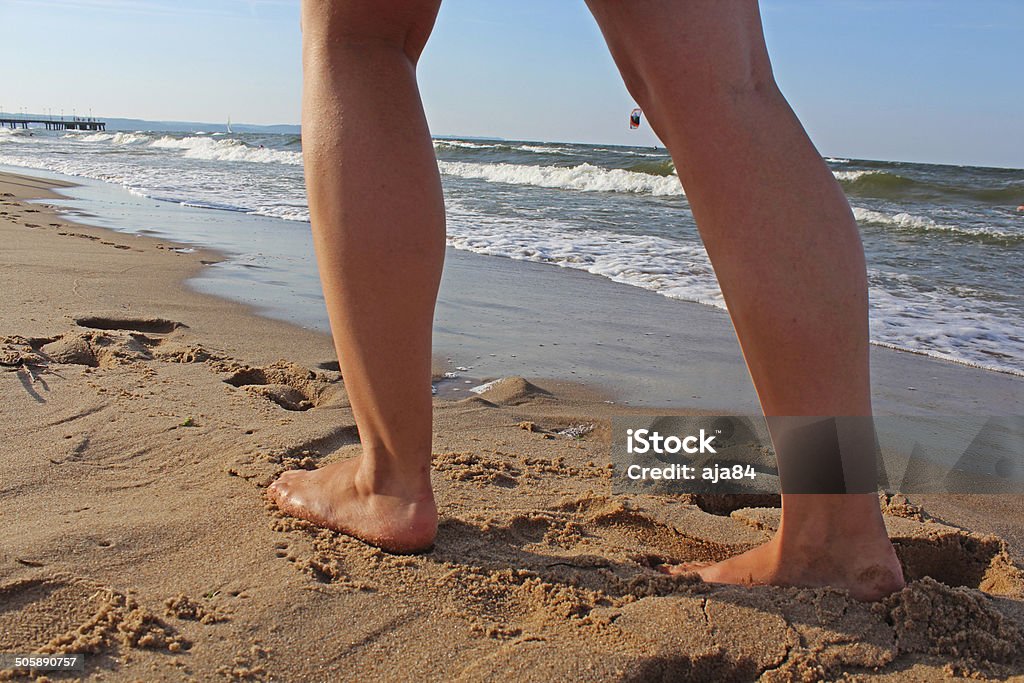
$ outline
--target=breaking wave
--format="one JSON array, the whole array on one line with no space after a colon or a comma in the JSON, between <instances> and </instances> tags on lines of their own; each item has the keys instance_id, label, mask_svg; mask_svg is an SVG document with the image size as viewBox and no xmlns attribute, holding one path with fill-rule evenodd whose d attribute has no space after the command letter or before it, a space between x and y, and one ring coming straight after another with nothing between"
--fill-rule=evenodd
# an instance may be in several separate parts
<instances>
[{"instance_id":1,"label":"breaking wave","mask_svg":"<svg viewBox=\"0 0 1024 683\"><path fill-rule=\"evenodd\" d=\"M215 161L233 161L259 163L278 163L290 165L302 165L302 152L285 151L249 145L242 141L234 138L212 139L208 137L193 136L182 138L164 136L152 142L150 146L154 148L182 150L185 158Z\"/></svg>"},{"instance_id":2,"label":"breaking wave","mask_svg":"<svg viewBox=\"0 0 1024 683\"><path fill-rule=\"evenodd\" d=\"M570 167L508 164L504 163L479 163L439 161L439 168L443 174L470 179L478 179L491 182L590 192L616 192L646 194L657 196L684 195L679 179L674 176L662 176L620 169L606 169L586 163Z\"/></svg>"}]
</instances>

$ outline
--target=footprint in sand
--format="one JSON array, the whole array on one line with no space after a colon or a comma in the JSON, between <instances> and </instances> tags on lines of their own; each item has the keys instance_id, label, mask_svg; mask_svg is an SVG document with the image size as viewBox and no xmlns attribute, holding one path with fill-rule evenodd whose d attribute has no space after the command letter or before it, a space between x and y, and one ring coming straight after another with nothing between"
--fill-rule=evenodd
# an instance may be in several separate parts
<instances>
[{"instance_id":1,"label":"footprint in sand","mask_svg":"<svg viewBox=\"0 0 1024 683\"><path fill-rule=\"evenodd\" d=\"M165 601L165 616L187 621L196 621L202 624L207 625L225 622L230 620L229 615L206 601L195 600L182 593Z\"/></svg>"},{"instance_id":2,"label":"footprint in sand","mask_svg":"<svg viewBox=\"0 0 1024 683\"><path fill-rule=\"evenodd\" d=\"M243 389L250 394L269 400L288 411L306 411L319 405L331 383L314 372L283 360L264 367L242 367L235 370L223 381L232 386Z\"/></svg>"},{"instance_id":3,"label":"footprint in sand","mask_svg":"<svg viewBox=\"0 0 1024 683\"><path fill-rule=\"evenodd\" d=\"M86 316L74 319L76 324L83 327L102 330L124 330L151 333L166 334L181 328L188 328L184 323L158 318L139 318L112 316Z\"/></svg>"},{"instance_id":4,"label":"footprint in sand","mask_svg":"<svg viewBox=\"0 0 1024 683\"><path fill-rule=\"evenodd\" d=\"M111 367L137 361L163 360L168 362L191 363L220 359L198 344L189 341L180 334L189 328L185 324L160 318L136 318L89 316L76 319L76 323L87 330L75 330L55 337L21 340L32 349L22 353L6 342L0 349L0 358L6 359L3 364L7 365L31 359L39 363L51 362L99 367ZM15 338L3 338L2 342Z\"/></svg>"},{"instance_id":5,"label":"footprint in sand","mask_svg":"<svg viewBox=\"0 0 1024 683\"><path fill-rule=\"evenodd\" d=\"M99 332L72 332L58 337L54 340L40 347L40 351L49 361L63 364L84 365L90 367L113 367L136 361L150 360L152 357L147 347L137 339L128 335L112 335Z\"/></svg>"}]
</instances>

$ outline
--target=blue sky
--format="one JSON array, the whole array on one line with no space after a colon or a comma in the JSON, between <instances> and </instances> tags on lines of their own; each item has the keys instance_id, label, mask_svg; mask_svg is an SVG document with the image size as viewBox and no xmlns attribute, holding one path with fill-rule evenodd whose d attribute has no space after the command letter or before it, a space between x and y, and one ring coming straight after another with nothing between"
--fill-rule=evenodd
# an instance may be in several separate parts
<instances>
[{"instance_id":1,"label":"blue sky","mask_svg":"<svg viewBox=\"0 0 1024 683\"><path fill-rule=\"evenodd\" d=\"M1024 167L1024 86L1024 3L1019 0L762 0L762 12L777 79L823 154L864 158ZM163 120L297 123L300 86L298 0L0 0L0 58L5 66L0 84L0 108L7 111L60 111ZM529 139L654 145L650 129L629 132L625 118L633 105L581 0L446 0L419 69L421 89L434 134L458 134Z\"/></svg>"}]
</instances>

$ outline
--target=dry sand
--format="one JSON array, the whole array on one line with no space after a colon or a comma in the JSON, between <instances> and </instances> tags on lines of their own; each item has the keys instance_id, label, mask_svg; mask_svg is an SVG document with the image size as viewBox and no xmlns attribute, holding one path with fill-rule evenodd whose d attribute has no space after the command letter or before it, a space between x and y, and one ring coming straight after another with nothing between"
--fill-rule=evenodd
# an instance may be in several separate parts
<instances>
[{"instance_id":1,"label":"dry sand","mask_svg":"<svg viewBox=\"0 0 1024 683\"><path fill-rule=\"evenodd\" d=\"M881 603L862 605L838 590L718 587L658 574L649 565L660 559L716 559L763 541L778 522L777 507L748 508L750 500L609 495L608 419L621 409L568 384L513 377L477 398L436 402L434 479L442 516L436 548L420 556L392 556L350 538L279 515L264 502L263 488L285 468L312 467L358 452L357 433L327 337L253 315L240 305L195 293L181 283L217 254L176 252L169 242L77 226L27 197L46 198L49 184L16 175L0 179L0 383L0 652L88 652L86 676L98 680L636 680L797 680L873 676L895 680L935 680L955 675L1024 676L1024 577L1012 560L1021 550L897 496L884 498L887 522L911 584ZM970 518L985 523L984 506L973 503ZM7 670L0 679L35 677Z\"/></svg>"}]
</instances>

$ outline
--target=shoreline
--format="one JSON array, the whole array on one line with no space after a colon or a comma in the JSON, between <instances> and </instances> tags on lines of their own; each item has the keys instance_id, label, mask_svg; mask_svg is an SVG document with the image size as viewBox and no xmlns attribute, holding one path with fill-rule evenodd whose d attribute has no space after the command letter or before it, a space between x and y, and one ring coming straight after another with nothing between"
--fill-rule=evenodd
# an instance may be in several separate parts
<instances>
[{"instance_id":1,"label":"shoreline","mask_svg":"<svg viewBox=\"0 0 1024 683\"><path fill-rule=\"evenodd\" d=\"M170 240L82 226L21 198L48 186L40 180L0 175L0 267L7 289L0 301L0 378L6 393L0 408L0 518L11 521L0 543L0 652L86 653L86 680L322 680L348 677L477 681L492 679L594 681L840 677L845 674L942 681L952 671L965 675L1024 675L1024 574L1015 500L920 502L883 494L886 524L909 579L907 588L876 604L862 604L833 589L715 586L655 572L652 561L718 560L766 540L778 523L779 509L702 496L611 495L608 443L611 416L653 410L607 403L584 386L515 377L480 395L460 400L436 400L432 473L441 515L436 546L420 556L393 556L345 536L281 515L264 502L263 489L285 468L312 468L359 453L358 436L340 373L318 365L335 358L327 335L259 315L252 307L192 290L184 280L218 254L174 251ZM517 335L524 309L542 310L540 298L500 312L492 323ZM517 269L507 284L488 269L491 284L540 287L532 270ZM488 261L468 262L457 278L473 279ZM25 680L24 672L4 671L0 679ZM472 309L480 300L468 295L459 304ZM617 359L636 352L626 343Z\"/></svg>"},{"instance_id":2,"label":"shoreline","mask_svg":"<svg viewBox=\"0 0 1024 683\"><path fill-rule=\"evenodd\" d=\"M298 361L312 365L335 360L333 347L327 335L262 316L248 305L195 290L186 283L209 265L224 260L225 255L218 251L141 234L130 234L79 223L46 206L44 201L64 199L59 190L70 185L26 175L0 174L0 181L15 200L31 201L33 205L19 212L23 217L33 210L41 215L25 222L36 226L40 236L55 246L42 252L37 267L58 267L72 274L74 298L67 302L63 296L68 293L54 283L46 283L53 293L35 292L35 299L57 304L57 311L70 321L85 314L84 308L94 308L98 303L108 310L89 314L131 315L138 308L145 308L149 317L177 318L188 317L190 326L200 335L207 328L217 325L227 329L228 353L243 353L257 362L270 362L293 348L300 353ZM83 296L76 290L81 284L73 277L75 266L66 260L48 259L45 251L59 251L60 238L78 240L77 244L89 247L89 267L98 263L109 266L100 272L83 269L91 287L102 287L101 301L83 306L74 303ZM0 321L0 335L50 336L60 331L62 323L52 318L41 320L29 317L36 325L30 330L20 329L21 323L5 315ZM267 325L267 339L282 340L279 345L256 343L244 328L249 327L254 317ZM123 269L104 263L98 256L102 249L115 249L136 262ZM124 280L117 277L133 271L146 273L146 280L132 280L132 297L118 296ZM317 337L322 339L315 358L303 353ZM162 253L175 255L173 264L161 258ZM303 344L292 343L292 339L300 335L306 338Z\"/></svg>"},{"instance_id":3,"label":"shoreline","mask_svg":"<svg viewBox=\"0 0 1024 683\"><path fill-rule=\"evenodd\" d=\"M583 384L621 404L675 410L686 407L712 412L757 414L761 412L726 311L714 307L675 299L575 269L468 252L448 247L434 327L435 376L454 371L461 377L439 384L439 395L456 398L468 388L502 376L517 375ZM1011 415L1024 413L1024 377L879 344L871 344L872 383L877 415ZM296 298L296 288L308 289L317 276L315 263L307 261L292 273L268 271L257 263L235 262L230 253L218 264L189 274L186 288L243 304L262 319L281 321L274 301L287 301L298 312L288 321L327 337L322 299ZM108 196L106 183L86 181L105 188L83 200L76 196L62 203L71 207L94 204L119 214L94 220L123 234L138 234L138 221L188 222L179 245L202 248L203 236L217 233L204 223L217 220L217 230L229 230L239 221L266 241L273 232L298 230L295 225L277 220L198 209L185 209L153 201L148 213L125 207L123 197ZM290 260L312 256L292 254ZM166 243L176 238L161 235Z\"/></svg>"}]
</instances>

